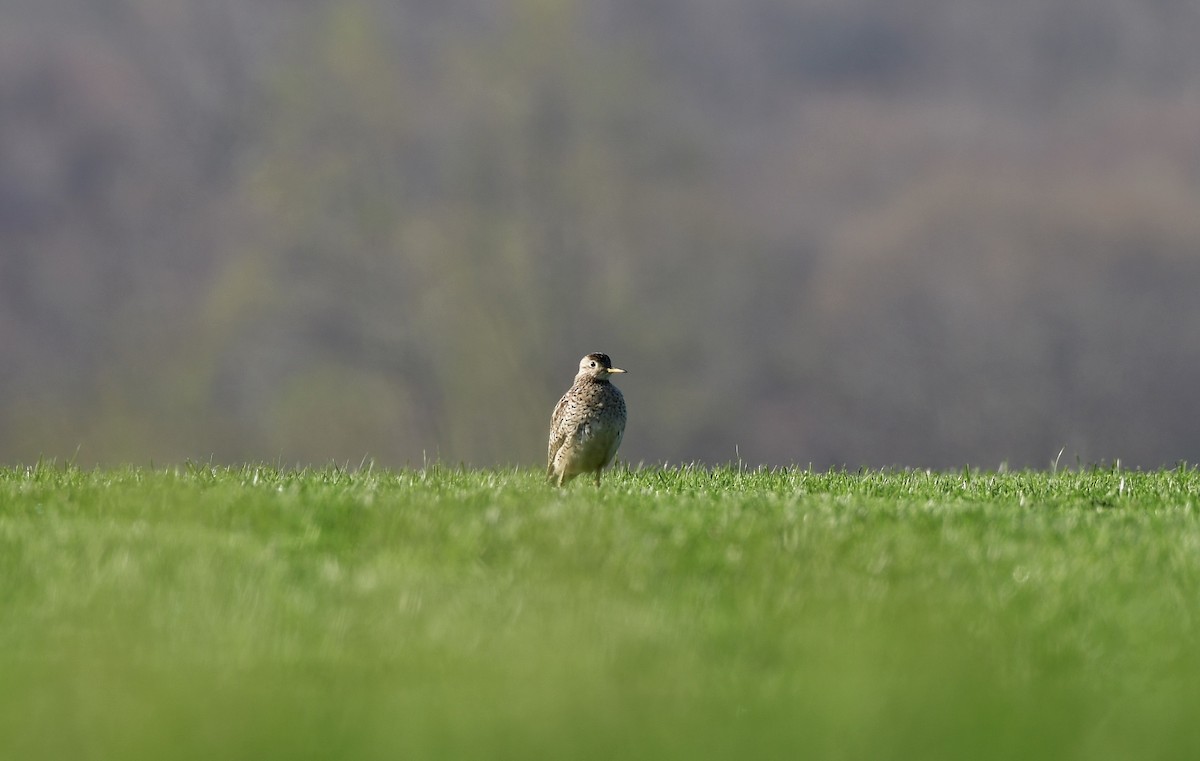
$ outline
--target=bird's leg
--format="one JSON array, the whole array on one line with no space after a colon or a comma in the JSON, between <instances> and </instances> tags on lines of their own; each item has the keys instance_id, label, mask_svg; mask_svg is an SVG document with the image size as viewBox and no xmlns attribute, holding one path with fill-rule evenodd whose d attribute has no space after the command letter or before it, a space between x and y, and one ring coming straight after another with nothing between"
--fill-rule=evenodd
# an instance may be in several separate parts
<instances>
[{"instance_id":1,"label":"bird's leg","mask_svg":"<svg viewBox=\"0 0 1200 761\"><path fill-rule=\"evenodd\" d=\"M594 479L596 488L600 488L601 478L601 470L597 469L594 475Z\"/></svg>"}]
</instances>

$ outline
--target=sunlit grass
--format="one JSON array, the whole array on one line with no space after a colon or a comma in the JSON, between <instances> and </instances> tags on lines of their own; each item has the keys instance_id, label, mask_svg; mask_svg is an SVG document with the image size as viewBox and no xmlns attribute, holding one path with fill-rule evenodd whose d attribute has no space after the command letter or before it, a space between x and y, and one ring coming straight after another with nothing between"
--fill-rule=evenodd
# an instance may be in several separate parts
<instances>
[{"instance_id":1,"label":"sunlit grass","mask_svg":"<svg viewBox=\"0 0 1200 761\"><path fill-rule=\"evenodd\" d=\"M1183 758L1200 752L1194 709L1200 698L1200 473L1190 468L1147 473L1105 469L1047 473L657 469L613 473L600 490L583 483L555 491L536 472L450 469L283 471L266 467L97 470L41 466L0 470L0 757L7 758L734 758Z\"/></svg>"}]
</instances>

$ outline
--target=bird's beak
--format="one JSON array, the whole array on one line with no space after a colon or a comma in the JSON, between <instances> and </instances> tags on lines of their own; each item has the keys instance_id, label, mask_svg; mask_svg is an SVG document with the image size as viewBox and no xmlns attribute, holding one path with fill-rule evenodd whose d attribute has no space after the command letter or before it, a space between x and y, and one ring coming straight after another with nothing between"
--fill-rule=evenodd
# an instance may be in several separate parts
<instances>
[{"instance_id":1,"label":"bird's beak","mask_svg":"<svg viewBox=\"0 0 1200 761\"><path fill-rule=\"evenodd\" d=\"M617 368L609 368L607 372L611 374L626 373L627 371L623 369Z\"/></svg>"}]
</instances>

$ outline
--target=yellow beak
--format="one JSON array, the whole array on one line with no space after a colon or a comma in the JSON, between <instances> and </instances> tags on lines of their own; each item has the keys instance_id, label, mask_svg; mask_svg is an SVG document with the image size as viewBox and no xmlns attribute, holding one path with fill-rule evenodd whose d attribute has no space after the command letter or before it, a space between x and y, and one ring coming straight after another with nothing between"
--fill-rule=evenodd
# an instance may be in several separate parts
<instances>
[{"instance_id":1,"label":"yellow beak","mask_svg":"<svg viewBox=\"0 0 1200 761\"><path fill-rule=\"evenodd\" d=\"M607 372L611 374L622 373L626 373L627 371L623 369L617 368L609 368Z\"/></svg>"}]
</instances>

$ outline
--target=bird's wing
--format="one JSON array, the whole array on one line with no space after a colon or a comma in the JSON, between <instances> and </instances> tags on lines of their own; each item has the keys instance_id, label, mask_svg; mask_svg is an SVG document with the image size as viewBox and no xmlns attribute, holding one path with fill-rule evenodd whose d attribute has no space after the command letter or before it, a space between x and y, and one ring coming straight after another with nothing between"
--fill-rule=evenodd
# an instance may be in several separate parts
<instances>
[{"instance_id":1,"label":"bird's wing","mask_svg":"<svg viewBox=\"0 0 1200 761\"><path fill-rule=\"evenodd\" d=\"M568 400L568 396L564 395L556 405L552 417L549 438L547 467L549 472L553 467L554 459L556 454L570 433L564 423L564 415Z\"/></svg>"}]
</instances>

